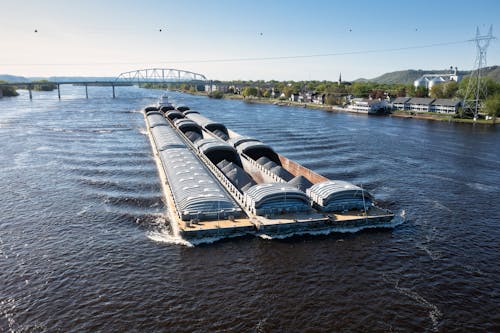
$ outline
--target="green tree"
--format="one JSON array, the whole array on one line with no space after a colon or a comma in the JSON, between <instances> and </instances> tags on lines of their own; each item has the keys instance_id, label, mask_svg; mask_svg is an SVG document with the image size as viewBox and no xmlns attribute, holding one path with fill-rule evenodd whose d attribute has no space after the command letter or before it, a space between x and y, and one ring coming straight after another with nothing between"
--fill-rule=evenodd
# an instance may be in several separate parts
<instances>
[{"instance_id":1,"label":"green tree","mask_svg":"<svg viewBox=\"0 0 500 333\"><path fill-rule=\"evenodd\" d=\"M469 100L470 99L475 99L474 95L475 93L475 89L472 89L469 96L466 96L468 92L468 88L470 80L474 80L473 86L476 87L478 81L473 78L469 77L465 77L458 85L458 90L456 96L460 98ZM486 77L481 79L481 86L485 87L486 95L488 96L493 95L500 92L500 83L497 83L490 78Z\"/></svg>"},{"instance_id":2,"label":"green tree","mask_svg":"<svg viewBox=\"0 0 500 333\"><path fill-rule=\"evenodd\" d=\"M443 92L443 88L444 84L434 84L430 90L429 89L429 93L430 97L435 98L442 98Z\"/></svg>"},{"instance_id":3,"label":"green tree","mask_svg":"<svg viewBox=\"0 0 500 333\"><path fill-rule=\"evenodd\" d=\"M444 84L444 94L445 98L455 98L459 87L458 83L455 81L450 81Z\"/></svg>"},{"instance_id":4,"label":"green tree","mask_svg":"<svg viewBox=\"0 0 500 333\"><path fill-rule=\"evenodd\" d=\"M487 114L493 118L493 122L496 122L496 118L500 116L500 93L496 93L496 94L490 96L484 101L483 106L483 111Z\"/></svg>"},{"instance_id":5,"label":"green tree","mask_svg":"<svg viewBox=\"0 0 500 333\"><path fill-rule=\"evenodd\" d=\"M431 97L436 98L451 98L455 97L457 92L459 88L458 83L454 81L449 81L449 82L438 84L433 85L429 93Z\"/></svg>"},{"instance_id":6,"label":"green tree","mask_svg":"<svg viewBox=\"0 0 500 333\"><path fill-rule=\"evenodd\" d=\"M411 97L427 97L428 95L428 89L424 87L421 86L414 90L410 93Z\"/></svg>"},{"instance_id":7,"label":"green tree","mask_svg":"<svg viewBox=\"0 0 500 333\"><path fill-rule=\"evenodd\" d=\"M282 90L286 97L286 98L290 98L290 96L294 93L298 93L299 91L299 89L292 85L286 85L283 90Z\"/></svg>"},{"instance_id":8,"label":"green tree","mask_svg":"<svg viewBox=\"0 0 500 333\"><path fill-rule=\"evenodd\" d=\"M381 99L385 98L385 91L381 89L375 89L371 91L369 96L374 99Z\"/></svg>"},{"instance_id":9,"label":"green tree","mask_svg":"<svg viewBox=\"0 0 500 333\"><path fill-rule=\"evenodd\" d=\"M208 97L216 99L222 99L224 97L224 93L221 91L214 91L210 93L209 92Z\"/></svg>"},{"instance_id":10,"label":"green tree","mask_svg":"<svg viewBox=\"0 0 500 333\"><path fill-rule=\"evenodd\" d=\"M6 97L18 96L19 94L16 90L16 88L12 86L3 86L5 87L0 87L0 88L2 91L2 95ZM5 81L1 81L0 79L0 83L8 83Z\"/></svg>"},{"instance_id":11,"label":"green tree","mask_svg":"<svg viewBox=\"0 0 500 333\"><path fill-rule=\"evenodd\" d=\"M33 90L38 91L52 91L56 89L57 89L57 85L53 83L49 83L49 81L47 80L37 80L39 81L34 81L35 85L33 86Z\"/></svg>"},{"instance_id":12,"label":"green tree","mask_svg":"<svg viewBox=\"0 0 500 333\"><path fill-rule=\"evenodd\" d=\"M340 105L343 103L344 99L344 98L337 95L328 95L326 96L325 97L325 104L330 105Z\"/></svg>"},{"instance_id":13,"label":"green tree","mask_svg":"<svg viewBox=\"0 0 500 333\"><path fill-rule=\"evenodd\" d=\"M350 93L356 97L361 97L366 98L369 96L370 92L376 88L376 85L372 83L368 82L354 82L350 87Z\"/></svg>"},{"instance_id":14,"label":"green tree","mask_svg":"<svg viewBox=\"0 0 500 333\"><path fill-rule=\"evenodd\" d=\"M247 86L242 90L242 94L244 98L252 96L253 97L257 97L258 95L258 89L254 87Z\"/></svg>"}]
</instances>

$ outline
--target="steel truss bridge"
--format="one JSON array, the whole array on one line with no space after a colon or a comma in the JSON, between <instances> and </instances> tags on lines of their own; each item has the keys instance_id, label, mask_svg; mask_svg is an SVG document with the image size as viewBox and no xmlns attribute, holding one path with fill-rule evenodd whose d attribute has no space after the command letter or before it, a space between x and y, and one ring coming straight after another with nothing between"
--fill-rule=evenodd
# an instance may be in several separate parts
<instances>
[{"instance_id":1,"label":"steel truss bridge","mask_svg":"<svg viewBox=\"0 0 500 333\"><path fill-rule=\"evenodd\" d=\"M84 86L86 98L88 98L88 86L108 86L112 87L112 97L116 98L115 87L146 84L159 84L166 83L179 84L183 83L198 84L204 84L210 82L205 75L189 71L169 68L152 68L150 69L143 69L120 73L114 80L84 81L58 81L34 82L0 83L0 87L12 86L29 90L29 98L33 99L32 90L38 85L52 84L57 86L58 98L61 99L60 85L75 85Z\"/></svg>"},{"instance_id":2,"label":"steel truss bridge","mask_svg":"<svg viewBox=\"0 0 500 333\"><path fill-rule=\"evenodd\" d=\"M143 69L120 73L114 82L141 83L164 83L193 82L204 82L208 80L205 75L189 71L167 68L154 68L150 69Z\"/></svg>"}]
</instances>

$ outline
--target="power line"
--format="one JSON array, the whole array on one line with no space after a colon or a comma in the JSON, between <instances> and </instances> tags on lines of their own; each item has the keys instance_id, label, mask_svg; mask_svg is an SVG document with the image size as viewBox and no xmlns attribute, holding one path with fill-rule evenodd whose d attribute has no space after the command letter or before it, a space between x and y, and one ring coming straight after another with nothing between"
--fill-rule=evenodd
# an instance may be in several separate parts
<instances>
[{"instance_id":1,"label":"power line","mask_svg":"<svg viewBox=\"0 0 500 333\"><path fill-rule=\"evenodd\" d=\"M63 64L53 63L24 64L20 63L6 63L0 64L0 66L69 66L102 65L138 65L146 63L172 63L179 64L202 63L218 63L256 61L268 61L292 59L300 59L352 55L370 54L411 50L438 47L468 43L469 43L473 40L463 40L461 41L445 42L420 45L403 47L365 50L338 52L318 54L300 55L280 56L258 57L233 58L211 59L185 60L170 60L141 62L99 62L77 63L67 63Z\"/></svg>"},{"instance_id":2,"label":"power line","mask_svg":"<svg viewBox=\"0 0 500 333\"><path fill-rule=\"evenodd\" d=\"M465 97L464 106L468 111L472 111L475 120L477 119L482 100L486 99L487 93L487 87L486 83L483 79L483 68L487 66L486 56L487 58L487 50L491 41L497 38L492 35L492 26L491 24L487 35L481 35L480 32L479 27L476 28L476 37L470 41L475 41L477 53L474 68L471 74Z\"/></svg>"}]
</instances>

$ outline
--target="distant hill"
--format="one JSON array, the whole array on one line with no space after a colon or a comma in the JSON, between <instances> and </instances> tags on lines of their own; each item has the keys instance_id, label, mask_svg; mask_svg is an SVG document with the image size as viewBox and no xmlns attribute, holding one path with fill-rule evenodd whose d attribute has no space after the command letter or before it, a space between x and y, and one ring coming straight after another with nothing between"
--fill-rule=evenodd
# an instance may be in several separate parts
<instances>
[{"instance_id":1,"label":"distant hill","mask_svg":"<svg viewBox=\"0 0 500 333\"><path fill-rule=\"evenodd\" d=\"M405 70L386 73L378 77L368 80L370 82L393 84L395 83L402 84L412 84L415 80L419 78L424 74L445 74L449 73L449 70L414 70ZM484 68L484 72L486 77L490 77L497 82L500 82L500 66L492 66ZM459 71L458 74L465 76L470 75L471 71ZM358 81L363 81L366 79L359 79Z\"/></svg>"},{"instance_id":2,"label":"distant hill","mask_svg":"<svg viewBox=\"0 0 500 333\"><path fill-rule=\"evenodd\" d=\"M65 82L74 81L78 82L81 81L113 81L117 78L115 77L68 77L56 76L52 76L48 78L46 78L50 81L57 81L62 82L67 81Z\"/></svg>"},{"instance_id":3,"label":"distant hill","mask_svg":"<svg viewBox=\"0 0 500 333\"><path fill-rule=\"evenodd\" d=\"M493 67L488 67L489 71L488 70L487 76L490 77L497 82L500 82L500 66L491 66Z\"/></svg>"},{"instance_id":4,"label":"distant hill","mask_svg":"<svg viewBox=\"0 0 500 333\"><path fill-rule=\"evenodd\" d=\"M21 82L25 82L29 80L29 79L25 78L27 77L17 76L4 74L0 74L0 81L5 81L14 83Z\"/></svg>"}]
</instances>

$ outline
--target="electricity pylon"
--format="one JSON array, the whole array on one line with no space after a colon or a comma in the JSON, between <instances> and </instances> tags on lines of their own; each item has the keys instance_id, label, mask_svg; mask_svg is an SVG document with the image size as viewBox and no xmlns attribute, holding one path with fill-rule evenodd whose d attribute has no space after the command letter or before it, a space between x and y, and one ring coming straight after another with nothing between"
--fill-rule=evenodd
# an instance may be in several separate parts
<instances>
[{"instance_id":1,"label":"electricity pylon","mask_svg":"<svg viewBox=\"0 0 500 333\"><path fill-rule=\"evenodd\" d=\"M487 49L491 41L496 38L492 34L492 26L491 24L487 35L481 35L480 32L479 27L476 28L476 38L469 40L475 42L477 53L473 70L470 76L466 93L464 97L464 109L470 112L471 110L476 121L481 105L481 100L485 99L487 95L487 88L485 80L483 78L483 72L487 63L486 59L487 53Z\"/></svg>"}]
</instances>

